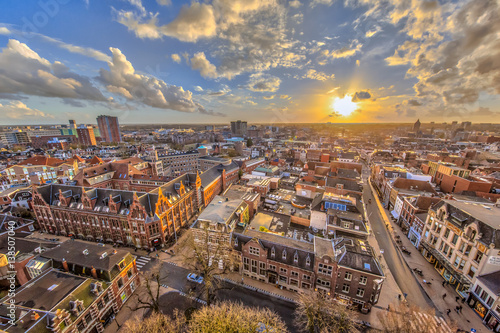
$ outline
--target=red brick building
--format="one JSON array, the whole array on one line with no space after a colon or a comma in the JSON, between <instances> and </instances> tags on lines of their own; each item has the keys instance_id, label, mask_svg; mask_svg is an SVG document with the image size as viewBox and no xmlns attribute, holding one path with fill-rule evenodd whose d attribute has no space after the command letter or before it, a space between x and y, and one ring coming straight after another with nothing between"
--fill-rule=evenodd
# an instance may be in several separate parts
<instances>
[{"instance_id":1,"label":"red brick building","mask_svg":"<svg viewBox=\"0 0 500 333\"><path fill-rule=\"evenodd\" d=\"M437 172L435 179L435 183L440 186L441 191L445 193L460 193L463 191L467 191L482 192L489 193L493 183L482 180L478 180L472 177L467 179L460 177L456 175L447 175Z\"/></svg>"}]
</instances>

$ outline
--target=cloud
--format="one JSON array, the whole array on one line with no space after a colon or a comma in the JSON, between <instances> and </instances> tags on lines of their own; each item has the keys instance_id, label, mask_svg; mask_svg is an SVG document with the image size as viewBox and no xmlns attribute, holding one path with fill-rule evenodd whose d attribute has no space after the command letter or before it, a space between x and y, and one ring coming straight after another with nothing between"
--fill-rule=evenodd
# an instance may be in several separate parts
<instances>
[{"instance_id":1,"label":"cloud","mask_svg":"<svg viewBox=\"0 0 500 333\"><path fill-rule=\"evenodd\" d=\"M198 92L202 92L205 90L200 86L196 86L195 85L194 90Z\"/></svg>"},{"instance_id":2,"label":"cloud","mask_svg":"<svg viewBox=\"0 0 500 333\"><path fill-rule=\"evenodd\" d=\"M269 96L263 96L263 99L268 100L274 99L275 97L275 95L271 95Z\"/></svg>"},{"instance_id":3,"label":"cloud","mask_svg":"<svg viewBox=\"0 0 500 333\"><path fill-rule=\"evenodd\" d=\"M299 8L302 4L299 0L293 0L289 2L289 6L295 8Z\"/></svg>"},{"instance_id":4,"label":"cloud","mask_svg":"<svg viewBox=\"0 0 500 333\"><path fill-rule=\"evenodd\" d=\"M322 5L331 6L334 2L334 0L313 0L311 3L311 7L315 7L317 5Z\"/></svg>"},{"instance_id":5,"label":"cloud","mask_svg":"<svg viewBox=\"0 0 500 333\"><path fill-rule=\"evenodd\" d=\"M184 4L179 14L174 20L167 24L160 26L158 24L157 14L140 13L136 14L132 12L120 10L121 11L113 10L117 21L127 27L129 31L133 31L137 37L141 38L158 39L164 36L173 37L185 42L195 42L203 38L210 38L216 36L216 22L213 7L208 4L202 4L194 2L189 6Z\"/></svg>"},{"instance_id":6,"label":"cloud","mask_svg":"<svg viewBox=\"0 0 500 333\"><path fill-rule=\"evenodd\" d=\"M10 119L39 118L54 118L54 116L43 112L37 109L30 109L27 105L20 101L11 101L7 104L0 104L0 112L3 117Z\"/></svg>"},{"instance_id":7,"label":"cloud","mask_svg":"<svg viewBox=\"0 0 500 333\"><path fill-rule=\"evenodd\" d=\"M366 32L365 35L365 37L370 38L377 34L377 33L381 31L381 27L379 26L375 26L375 28Z\"/></svg>"},{"instance_id":8,"label":"cloud","mask_svg":"<svg viewBox=\"0 0 500 333\"><path fill-rule=\"evenodd\" d=\"M370 92L368 91L358 91L360 92L355 92L352 98L353 103L354 102L358 102L363 100L370 99L372 96Z\"/></svg>"},{"instance_id":9,"label":"cloud","mask_svg":"<svg viewBox=\"0 0 500 333\"><path fill-rule=\"evenodd\" d=\"M60 40L43 35L39 34L40 38L61 48L73 53L79 54L96 59L97 60L107 62L111 60L110 56L102 52L89 47L84 47L78 46L60 41Z\"/></svg>"},{"instance_id":10,"label":"cloud","mask_svg":"<svg viewBox=\"0 0 500 333\"><path fill-rule=\"evenodd\" d=\"M328 60L344 58L349 58L360 52L363 45L356 40L353 40L350 45L351 46L346 46L339 49L333 50L332 51L326 50L321 51L319 60L319 64L323 65L327 63Z\"/></svg>"},{"instance_id":11,"label":"cloud","mask_svg":"<svg viewBox=\"0 0 500 333\"><path fill-rule=\"evenodd\" d=\"M0 27L0 35L10 35L12 32L6 27Z\"/></svg>"},{"instance_id":12,"label":"cloud","mask_svg":"<svg viewBox=\"0 0 500 333\"><path fill-rule=\"evenodd\" d=\"M51 97L84 99L98 101L106 101L100 90L94 86L88 78L70 71L65 65L58 61L53 63L39 56L36 52L32 50L25 44L10 38L6 47L1 50L0 57L0 93L9 94L20 94Z\"/></svg>"},{"instance_id":13,"label":"cloud","mask_svg":"<svg viewBox=\"0 0 500 333\"><path fill-rule=\"evenodd\" d=\"M207 78L217 78L218 76L216 68L216 66L210 63L210 61L206 59L204 52L198 52L190 59L191 63L191 68L194 70L198 70L202 76L202 77Z\"/></svg>"},{"instance_id":14,"label":"cloud","mask_svg":"<svg viewBox=\"0 0 500 333\"><path fill-rule=\"evenodd\" d=\"M119 49L115 48L110 48L112 55L112 61L108 63L110 70L101 69L98 78L106 87L108 91L120 95L129 100L144 104L153 107L163 109L168 109L183 112L197 112L205 114L217 114L213 112L206 110L203 106L192 99L192 93L178 86L168 84L154 77L136 73L134 68Z\"/></svg>"},{"instance_id":15,"label":"cloud","mask_svg":"<svg viewBox=\"0 0 500 333\"><path fill-rule=\"evenodd\" d=\"M171 0L156 0L159 5L166 6L170 6L171 4Z\"/></svg>"},{"instance_id":16,"label":"cloud","mask_svg":"<svg viewBox=\"0 0 500 333\"><path fill-rule=\"evenodd\" d=\"M249 90L259 92L276 92L279 88L281 81L281 79L277 77L267 74L258 73L250 75L250 79L247 86Z\"/></svg>"},{"instance_id":17,"label":"cloud","mask_svg":"<svg viewBox=\"0 0 500 333\"><path fill-rule=\"evenodd\" d=\"M172 53L171 58L174 62L179 63L181 62L181 57L177 54L173 54Z\"/></svg>"},{"instance_id":18,"label":"cloud","mask_svg":"<svg viewBox=\"0 0 500 333\"><path fill-rule=\"evenodd\" d=\"M407 101L407 104L411 106L419 106L423 104L417 101L418 100L411 99Z\"/></svg>"},{"instance_id":19,"label":"cloud","mask_svg":"<svg viewBox=\"0 0 500 333\"><path fill-rule=\"evenodd\" d=\"M336 76L334 74L328 75L326 73L319 71L314 70L316 69L309 69L306 74L303 75L302 78L307 78L312 80L325 81L331 79L332 79Z\"/></svg>"}]
</instances>

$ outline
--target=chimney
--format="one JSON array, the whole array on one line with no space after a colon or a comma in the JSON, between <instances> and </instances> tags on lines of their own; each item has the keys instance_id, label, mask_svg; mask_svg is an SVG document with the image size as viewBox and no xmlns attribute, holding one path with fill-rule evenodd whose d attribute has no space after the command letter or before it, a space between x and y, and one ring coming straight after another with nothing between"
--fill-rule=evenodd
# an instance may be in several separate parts
<instances>
[{"instance_id":1,"label":"chimney","mask_svg":"<svg viewBox=\"0 0 500 333\"><path fill-rule=\"evenodd\" d=\"M91 271L92 277L97 280L97 274L96 270L92 265Z\"/></svg>"},{"instance_id":2,"label":"chimney","mask_svg":"<svg viewBox=\"0 0 500 333\"><path fill-rule=\"evenodd\" d=\"M69 272L69 269L67 261L63 258L62 260L62 264L65 271L68 272Z\"/></svg>"}]
</instances>

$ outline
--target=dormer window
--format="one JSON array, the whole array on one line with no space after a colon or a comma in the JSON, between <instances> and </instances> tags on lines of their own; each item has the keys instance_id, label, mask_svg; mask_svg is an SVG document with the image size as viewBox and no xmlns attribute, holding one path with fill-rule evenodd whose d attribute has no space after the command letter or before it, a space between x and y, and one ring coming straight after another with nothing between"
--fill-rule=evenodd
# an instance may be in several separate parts
<instances>
[{"instance_id":1,"label":"dormer window","mask_svg":"<svg viewBox=\"0 0 500 333\"><path fill-rule=\"evenodd\" d=\"M282 259L285 260L286 260L287 257L286 250L283 250L282 255Z\"/></svg>"},{"instance_id":2,"label":"dormer window","mask_svg":"<svg viewBox=\"0 0 500 333\"><path fill-rule=\"evenodd\" d=\"M238 245L238 238L235 238L234 242L234 246L237 247Z\"/></svg>"},{"instance_id":3,"label":"dormer window","mask_svg":"<svg viewBox=\"0 0 500 333\"><path fill-rule=\"evenodd\" d=\"M298 264L298 258L299 260L298 255L298 254L299 253L295 252L294 257L294 264Z\"/></svg>"},{"instance_id":4,"label":"dormer window","mask_svg":"<svg viewBox=\"0 0 500 333\"><path fill-rule=\"evenodd\" d=\"M275 258L275 250L274 246L271 250L271 257L274 258Z\"/></svg>"},{"instance_id":5,"label":"dormer window","mask_svg":"<svg viewBox=\"0 0 500 333\"><path fill-rule=\"evenodd\" d=\"M311 264L311 260L309 256L306 258L306 266L310 266Z\"/></svg>"}]
</instances>

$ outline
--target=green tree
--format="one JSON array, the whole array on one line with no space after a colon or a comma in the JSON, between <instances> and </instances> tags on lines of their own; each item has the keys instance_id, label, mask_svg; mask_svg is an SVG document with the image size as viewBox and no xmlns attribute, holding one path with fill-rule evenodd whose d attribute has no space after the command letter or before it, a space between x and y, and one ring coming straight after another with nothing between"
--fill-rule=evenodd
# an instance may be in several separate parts
<instances>
[{"instance_id":1,"label":"green tree","mask_svg":"<svg viewBox=\"0 0 500 333\"><path fill-rule=\"evenodd\" d=\"M247 147L249 147L253 146L253 142L251 138L248 138L247 141Z\"/></svg>"}]
</instances>

